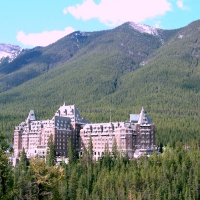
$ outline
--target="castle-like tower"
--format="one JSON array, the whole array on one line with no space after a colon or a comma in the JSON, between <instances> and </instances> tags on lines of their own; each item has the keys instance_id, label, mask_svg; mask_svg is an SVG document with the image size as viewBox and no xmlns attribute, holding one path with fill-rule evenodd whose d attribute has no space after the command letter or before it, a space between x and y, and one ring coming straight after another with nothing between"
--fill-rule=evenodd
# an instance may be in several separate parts
<instances>
[{"instance_id":1,"label":"castle-like tower","mask_svg":"<svg viewBox=\"0 0 200 200\"><path fill-rule=\"evenodd\" d=\"M137 135L136 142L136 149L154 149L155 147L155 138L154 125L152 122L152 118L151 116L147 116L145 111L142 107L141 113L138 115L130 115L130 121L134 123L134 130Z\"/></svg>"}]
</instances>

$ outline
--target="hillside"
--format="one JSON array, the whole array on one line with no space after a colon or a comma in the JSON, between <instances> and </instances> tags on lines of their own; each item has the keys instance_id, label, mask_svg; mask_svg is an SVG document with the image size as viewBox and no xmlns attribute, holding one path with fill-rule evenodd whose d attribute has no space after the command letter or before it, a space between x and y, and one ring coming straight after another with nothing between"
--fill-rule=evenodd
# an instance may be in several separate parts
<instances>
[{"instance_id":1,"label":"hillside","mask_svg":"<svg viewBox=\"0 0 200 200\"><path fill-rule=\"evenodd\" d=\"M142 34L133 28L129 22L113 30L94 32L88 33L77 31L65 37L53 44L46 47L37 47L33 49L26 50L19 55L16 59L11 62L7 62L5 61L0 64L0 92L6 91L22 84L40 75L48 72L54 68L64 63L67 64L71 59L75 60L78 58L90 53L94 53L94 59L103 53L107 57L104 57L104 62L106 65L110 65L121 68L122 72L127 70L131 71L138 68L139 63L146 57L161 46L162 42L168 39L169 35L174 31L164 31L159 30L160 34L156 37L148 34Z\"/></svg>"},{"instance_id":2,"label":"hillside","mask_svg":"<svg viewBox=\"0 0 200 200\"><path fill-rule=\"evenodd\" d=\"M26 117L30 109L34 109L39 118L50 118L58 107L65 101L69 104L76 104L79 109L82 116L94 122L106 121L109 120L109 113L111 108L112 114L112 120L117 121L128 120L129 113L139 113L142 106L147 110L148 114L152 115L156 126L157 142L172 143L176 140L182 140L187 141L191 139L200 139L199 114L199 108L200 104L199 91L200 87L199 82L199 61L198 52L200 47L199 40L200 33L199 32L200 22L196 21L181 29L175 30L157 30L158 35L141 32L135 29L127 23L112 30L83 34L85 35L82 43L79 47L72 42L77 48L73 55L64 61L64 57L61 65L57 64L47 70L40 71L33 79L20 82L18 87L5 88L1 90L8 90L0 93L0 107L1 111L0 116L2 130L8 134L12 134L13 127ZM42 60L44 53L49 49L52 53L54 48L59 49L59 41L62 45L65 40L70 41L70 37L74 37L74 33L53 44L43 49L38 47ZM0 80L4 83L3 78L31 69L31 61L29 65L24 65L20 68L3 74ZM35 62L38 60L38 65L42 64L36 55Z\"/></svg>"}]
</instances>

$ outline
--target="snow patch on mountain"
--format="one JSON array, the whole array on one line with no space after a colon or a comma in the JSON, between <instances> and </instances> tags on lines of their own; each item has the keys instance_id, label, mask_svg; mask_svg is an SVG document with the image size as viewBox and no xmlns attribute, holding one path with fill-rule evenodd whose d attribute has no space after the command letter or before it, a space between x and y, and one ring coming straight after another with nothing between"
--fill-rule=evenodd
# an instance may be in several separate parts
<instances>
[{"instance_id":1,"label":"snow patch on mountain","mask_svg":"<svg viewBox=\"0 0 200 200\"><path fill-rule=\"evenodd\" d=\"M154 27L151 27L147 25L139 24L132 22L130 22L130 26L141 33L146 33L157 36L158 34L158 30L157 32L158 29Z\"/></svg>"},{"instance_id":2,"label":"snow patch on mountain","mask_svg":"<svg viewBox=\"0 0 200 200\"><path fill-rule=\"evenodd\" d=\"M181 34L177 37L180 39L184 38L183 37L183 35Z\"/></svg>"},{"instance_id":3,"label":"snow patch on mountain","mask_svg":"<svg viewBox=\"0 0 200 200\"><path fill-rule=\"evenodd\" d=\"M20 47L15 45L7 44L0 44L0 63L2 59L7 57L9 58L9 62L10 62L16 58L21 52L23 49Z\"/></svg>"}]
</instances>

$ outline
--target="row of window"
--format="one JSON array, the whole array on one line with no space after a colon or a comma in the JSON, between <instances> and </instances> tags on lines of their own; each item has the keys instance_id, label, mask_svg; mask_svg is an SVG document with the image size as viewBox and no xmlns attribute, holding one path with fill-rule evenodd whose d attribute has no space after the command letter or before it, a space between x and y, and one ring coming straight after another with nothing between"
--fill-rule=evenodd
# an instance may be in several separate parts
<instances>
[{"instance_id":1,"label":"row of window","mask_svg":"<svg viewBox=\"0 0 200 200\"><path fill-rule=\"evenodd\" d=\"M65 146L61 147L63 146L59 146L55 149L65 149Z\"/></svg>"}]
</instances>

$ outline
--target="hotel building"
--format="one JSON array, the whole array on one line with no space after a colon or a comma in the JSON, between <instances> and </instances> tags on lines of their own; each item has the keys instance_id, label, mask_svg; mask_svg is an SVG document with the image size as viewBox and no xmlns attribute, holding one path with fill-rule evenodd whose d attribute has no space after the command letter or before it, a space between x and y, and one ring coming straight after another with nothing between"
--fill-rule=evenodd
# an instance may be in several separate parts
<instances>
[{"instance_id":1,"label":"hotel building","mask_svg":"<svg viewBox=\"0 0 200 200\"><path fill-rule=\"evenodd\" d=\"M66 105L65 104L59 108L51 120L37 120L33 109L31 110L26 120L15 127L14 134L14 141L13 145L15 157L19 157L22 150L24 147L27 157L37 157L35 156L45 157L49 136L52 135L54 142L57 156L67 157L67 148L68 140L71 140L73 148L79 150L79 155L83 154L84 146L87 150L90 138L92 139L94 155L94 160L104 155L105 146L108 147L110 152L112 152L112 147L115 140L120 153L127 153L130 158L133 158L136 151L155 150L155 134L151 116L147 116L145 111L142 107L140 114L130 114L130 121L126 122L93 123L91 123L81 117L77 108L73 105Z\"/></svg>"}]
</instances>

